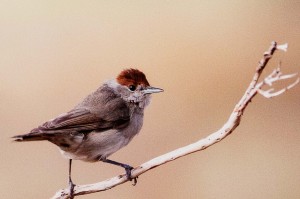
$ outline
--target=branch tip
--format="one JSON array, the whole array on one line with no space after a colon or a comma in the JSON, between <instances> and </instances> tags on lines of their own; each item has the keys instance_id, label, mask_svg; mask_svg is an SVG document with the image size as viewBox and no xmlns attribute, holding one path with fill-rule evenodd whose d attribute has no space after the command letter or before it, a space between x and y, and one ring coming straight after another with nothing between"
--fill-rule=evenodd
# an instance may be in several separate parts
<instances>
[{"instance_id":1,"label":"branch tip","mask_svg":"<svg viewBox=\"0 0 300 199\"><path fill-rule=\"evenodd\" d=\"M279 50L283 50L282 51L286 52L288 47L288 43L284 43L286 44L278 45L275 47Z\"/></svg>"}]
</instances>

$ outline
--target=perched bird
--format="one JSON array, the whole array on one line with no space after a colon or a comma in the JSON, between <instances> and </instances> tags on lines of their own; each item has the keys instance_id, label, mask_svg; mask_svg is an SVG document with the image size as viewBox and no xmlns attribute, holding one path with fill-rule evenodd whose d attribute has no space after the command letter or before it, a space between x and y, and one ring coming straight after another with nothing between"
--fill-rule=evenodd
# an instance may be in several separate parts
<instances>
[{"instance_id":1,"label":"perched bird","mask_svg":"<svg viewBox=\"0 0 300 199\"><path fill-rule=\"evenodd\" d=\"M115 79L107 81L95 91L89 95L81 102L70 111L62 114L55 118L44 123L26 134L14 136L15 141L21 142L26 141L36 141L47 140L58 146L63 156L69 159L69 178L70 194L72 199L74 185L71 179L71 170L72 160L80 160L90 162L95 162L100 161L116 165L124 168L128 179L132 181L131 173L132 167L128 165L111 160L106 158L128 144L134 136L138 134L142 127L143 123L144 109L150 103L151 95L149 94L162 92L162 89L153 87L148 82L144 73L136 69L125 69ZM133 182L136 183L136 178Z\"/></svg>"}]
</instances>

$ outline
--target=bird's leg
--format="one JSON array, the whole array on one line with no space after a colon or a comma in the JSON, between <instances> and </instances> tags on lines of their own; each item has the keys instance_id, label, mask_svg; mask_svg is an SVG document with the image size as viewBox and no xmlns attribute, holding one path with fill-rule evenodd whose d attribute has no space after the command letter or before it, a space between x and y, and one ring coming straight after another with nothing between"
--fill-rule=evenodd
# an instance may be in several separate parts
<instances>
[{"instance_id":1,"label":"bird's leg","mask_svg":"<svg viewBox=\"0 0 300 199\"><path fill-rule=\"evenodd\" d=\"M134 187L137 183L137 177L133 178L132 178L131 174L131 170L134 169L132 166L118 162L108 159L102 159L100 160L106 163L108 163L119 166L124 168L126 172L127 179L131 181L133 180L133 185Z\"/></svg>"},{"instance_id":2,"label":"bird's leg","mask_svg":"<svg viewBox=\"0 0 300 199\"><path fill-rule=\"evenodd\" d=\"M72 159L69 159L69 180L68 185L69 183L69 187L70 193L69 191L70 197L70 199L73 199L74 197L74 188L76 185L72 182L71 175L71 171Z\"/></svg>"}]
</instances>

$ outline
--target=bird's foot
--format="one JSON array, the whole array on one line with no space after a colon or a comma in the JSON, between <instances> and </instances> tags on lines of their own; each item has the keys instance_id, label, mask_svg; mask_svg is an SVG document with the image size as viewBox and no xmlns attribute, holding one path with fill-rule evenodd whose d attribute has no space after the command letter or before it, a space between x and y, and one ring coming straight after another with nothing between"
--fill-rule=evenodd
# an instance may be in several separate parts
<instances>
[{"instance_id":1,"label":"bird's foot","mask_svg":"<svg viewBox=\"0 0 300 199\"><path fill-rule=\"evenodd\" d=\"M100 161L104 161L102 162L108 163L119 166L124 168L126 172L126 176L128 180L132 181L133 179L133 184L131 185L135 186L137 183L137 177L132 178L131 173L131 172L134 168L131 166L123 163L117 162L109 159L103 158L105 159L100 159Z\"/></svg>"},{"instance_id":2,"label":"bird's foot","mask_svg":"<svg viewBox=\"0 0 300 199\"><path fill-rule=\"evenodd\" d=\"M133 179L133 184L131 185L135 186L137 183L137 178L139 177L136 177L132 178L131 174L131 170L135 169L131 166L126 164L123 164L123 168L124 168L126 172L126 176L128 180L132 181Z\"/></svg>"},{"instance_id":3,"label":"bird's foot","mask_svg":"<svg viewBox=\"0 0 300 199\"><path fill-rule=\"evenodd\" d=\"M73 199L74 197L74 188L76 185L71 181L73 180L69 180L69 193L70 199Z\"/></svg>"}]
</instances>

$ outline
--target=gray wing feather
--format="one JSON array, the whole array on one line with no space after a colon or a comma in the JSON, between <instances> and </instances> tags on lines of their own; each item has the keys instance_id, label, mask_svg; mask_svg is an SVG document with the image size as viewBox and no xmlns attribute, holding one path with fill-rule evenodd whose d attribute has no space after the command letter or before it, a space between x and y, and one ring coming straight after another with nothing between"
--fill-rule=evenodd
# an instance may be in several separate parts
<instances>
[{"instance_id":1,"label":"gray wing feather","mask_svg":"<svg viewBox=\"0 0 300 199\"><path fill-rule=\"evenodd\" d=\"M88 133L95 130L99 132L110 129L117 129L126 127L129 123L130 117L130 113L129 109L127 105L122 98L117 96L109 89L101 87L103 89L99 89L90 95L80 104L70 111L61 115L54 119L46 122L38 127L32 130L27 134L15 136L17 142L18 141L42 140L49 139L56 134L83 133L81 132ZM102 95L105 93L107 95Z\"/></svg>"}]
</instances>

